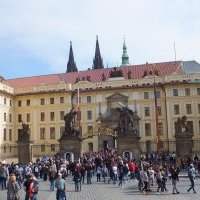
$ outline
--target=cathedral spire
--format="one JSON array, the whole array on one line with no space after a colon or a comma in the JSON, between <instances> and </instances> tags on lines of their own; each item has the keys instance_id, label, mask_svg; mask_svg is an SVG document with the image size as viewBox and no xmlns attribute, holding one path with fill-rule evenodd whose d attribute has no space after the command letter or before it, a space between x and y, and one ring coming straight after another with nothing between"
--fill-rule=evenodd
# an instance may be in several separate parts
<instances>
[{"instance_id":1,"label":"cathedral spire","mask_svg":"<svg viewBox=\"0 0 200 200\"><path fill-rule=\"evenodd\" d=\"M72 46L72 42L70 40L70 46L69 57L67 65L67 69L66 73L71 72L77 72L78 71L77 68L76 64L74 60L73 50Z\"/></svg>"},{"instance_id":2,"label":"cathedral spire","mask_svg":"<svg viewBox=\"0 0 200 200\"><path fill-rule=\"evenodd\" d=\"M95 52L95 56L93 60L93 69L97 69L104 68L103 64L103 60L101 56L99 45L98 39L98 35L96 38L96 45Z\"/></svg>"},{"instance_id":3,"label":"cathedral spire","mask_svg":"<svg viewBox=\"0 0 200 200\"><path fill-rule=\"evenodd\" d=\"M122 67L124 65L128 65L129 63L129 57L127 53L127 49L125 41L125 40L124 38L123 48L122 61L122 65L121 63Z\"/></svg>"}]
</instances>

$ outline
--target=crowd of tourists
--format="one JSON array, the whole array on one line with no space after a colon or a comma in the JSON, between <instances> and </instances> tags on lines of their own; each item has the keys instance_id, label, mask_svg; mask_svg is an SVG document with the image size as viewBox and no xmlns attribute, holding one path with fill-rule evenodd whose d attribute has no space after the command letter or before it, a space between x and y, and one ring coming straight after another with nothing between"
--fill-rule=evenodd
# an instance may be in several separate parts
<instances>
[{"instance_id":1,"label":"crowd of tourists","mask_svg":"<svg viewBox=\"0 0 200 200\"><path fill-rule=\"evenodd\" d=\"M123 157L114 150L112 148L98 152L91 152L83 154L78 161L71 162L70 160L66 160L63 156L58 154L53 157L38 160L34 163L29 163L25 165L17 164L11 163L13 164L0 163L0 190L7 190L7 200L21 200L20 194L23 188L25 192L25 200L38 200L39 185L40 181L49 181L49 190L52 191L56 190L56 200L66 200L66 178L69 177L74 183L76 192L81 191L81 184L87 184L89 185L95 182L102 182L105 184L114 184L123 187L128 182L132 183L131 180L136 182L138 186L138 190L144 193L156 192L160 193L165 192L169 192L166 183L171 181L172 187L172 194L179 194L177 183L179 180L180 173L184 172L190 180L190 187L188 187L188 192L192 191L196 194L195 185L195 177L200 173L200 161L198 157L177 160L175 152L171 154L161 153L154 153L143 155L138 159Z\"/></svg>"}]
</instances>

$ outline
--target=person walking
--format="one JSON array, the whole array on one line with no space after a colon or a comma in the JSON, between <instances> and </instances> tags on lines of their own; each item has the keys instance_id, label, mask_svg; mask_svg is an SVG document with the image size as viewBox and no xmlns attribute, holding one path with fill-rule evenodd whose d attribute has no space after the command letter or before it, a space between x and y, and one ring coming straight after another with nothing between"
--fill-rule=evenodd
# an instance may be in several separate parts
<instances>
[{"instance_id":1,"label":"person walking","mask_svg":"<svg viewBox=\"0 0 200 200\"><path fill-rule=\"evenodd\" d=\"M38 200L39 183L38 182L35 176L33 175L31 175L30 185L29 186L28 191L28 195L30 200Z\"/></svg>"},{"instance_id":2,"label":"person walking","mask_svg":"<svg viewBox=\"0 0 200 200\"><path fill-rule=\"evenodd\" d=\"M195 181L194 183L195 177L195 169L193 164L190 164L188 171L188 175L191 185L189 189L188 188L187 192L190 192L191 188L195 194L196 193L195 186Z\"/></svg>"},{"instance_id":3,"label":"person walking","mask_svg":"<svg viewBox=\"0 0 200 200\"><path fill-rule=\"evenodd\" d=\"M97 182L100 182L101 181L101 177L102 169L100 165L97 167L97 173L96 171L97 175L96 173L97 178Z\"/></svg>"},{"instance_id":4,"label":"person walking","mask_svg":"<svg viewBox=\"0 0 200 200\"><path fill-rule=\"evenodd\" d=\"M65 181L62 177L62 174L60 173L59 172L58 177L55 183L55 187L57 188L56 196L56 200L66 200L66 194L65 192L66 188Z\"/></svg>"},{"instance_id":5,"label":"person walking","mask_svg":"<svg viewBox=\"0 0 200 200\"><path fill-rule=\"evenodd\" d=\"M179 176L178 178L179 171L177 167L176 169L173 165L170 170L172 183L172 189L173 187L172 192L172 194L179 194L179 192L176 185L177 185L177 181L179 181Z\"/></svg>"},{"instance_id":6,"label":"person walking","mask_svg":"<svg viewBox=\"0 0 200 200\"><path fill-rule=\"evenodd\" d=\"M21 199L19 194L20 188L20 187L17 181L16 180L16 176L13 174L11 174L9 178L8 184L7 187L7 200L19 200Z\"/></svg>"},{"instance_id":7,"label":"person walking","mask_svg":"<svg viewBox=\"0 0 200 200\"><path fill-rule=\"evenodd\" d=\"M81 176L80 172L78 168L75 168L74 174L74 178L73 178L75 186L75 192L77 192L81 191Z\"/></svg>"},{"instance_id":8,"label":"person walking","mask_svg":"<svg viewBox=\"0 0 200 200\"><path fill-rule=\"evenodd\" d=\"M50 187L50 191L54 191L55 183L56 175L56 171L55 171L51 168L50 167L49 175Z\"/></svg>"}]
</instances>

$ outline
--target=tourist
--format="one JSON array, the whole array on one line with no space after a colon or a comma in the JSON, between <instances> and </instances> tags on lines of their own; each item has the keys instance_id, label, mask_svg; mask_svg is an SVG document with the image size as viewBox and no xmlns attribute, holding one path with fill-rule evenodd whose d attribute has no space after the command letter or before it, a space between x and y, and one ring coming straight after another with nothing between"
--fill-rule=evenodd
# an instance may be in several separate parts
<instances>
[{"instance_id":1,"label":"tourist","mask_svg":"<svg viewBox=\"0 0 200 200\"><path fill-rule=\"evenodd\" d=\"M92 167L90 163L89 163L86 168L87 180L87 184L92 184L91 180L92 176Z\"/></svg>"},{"instance_id":2,"label":"tourist","mask_svg":"<svg viewBox=\"0 0 200 200\"><path fill-rule=\"evenodd\" d=\"M144 188L143 186L142 190L144 193L148 192L148 187L149 179L147 171L147 170L146 166L143 171L142 175L141 179L142 177L142 181L144 185Z\"/></svg>"},{"instance_id":3,"label":"tourist","mask_svg":"<svg viewBox=\"0 0 200 200\"><path fill-rule=\"evenodd\" d=\"M191 188L195 194L196 193L195 186L195 181L194 183L195 177L195 169L193 164L190 164L188 171L188 175L191 185L189 189L188 188L187 192L190 192Z\"/></svg>"},{"instance_id":4,"label":"tourist","mask_svg":"<svg viewBox=\"0 0 200 200\"><path fill-rule=\"evenodd\" d=\"M20 194L19 196L20 187L16 180L16 176L13 174L11 174L9 178L8 184L7 187L7 200L20 200Z\"/></svg>"},{"instance_id":5,"label":"tourist","mask_svg":"<svg viewBox=\"0 0 200 200\"><path fill-rule=\"evenodd\" d=\"M56 196L56 200L66 200L66 196L65 189L66 191L65 181L62 177L62 174L60 173L59 172L58 177L55 183L55 187L57 188Z\"/></svg>"},{"instance_id":6,"label":"tourist","mask_svg":"<svg viewBox=\"0 0 200 200\"><path fill-rule=\"evenodd\" d=\"M76 192L81 191L81 175L80 171L78 167L76 167L74 173L74 177L73 178L75 186L75 190Z\"/></svg>"},{"instance_id":7,"label":"tourist","mask_svg":"<svg viewBox=\"0 0 200 200\"><path fill-rule=\"evenodd\" d=\"M27 176L25 183L24 181L25 192L26 192L25 196L25 200L38 200L38 194L39 186L38 182L36 178L32 173L31 175Z\"/></svg>"},{"instance_id":8,"label":"tourist","mask_svg":"<svg viewBox=\"0 0 200 200\"><path fill-rule=\"evenodd\" d=\"M113 184L116 184L118 173L118 169L116 163L115 163L112 168L113 174Z\"/></svg>"},{"instance_id":9,"label":"tourist","mask_svg":"<svg viewBox=\"0 0 200 200\"><path fill-rule=\"evenodd\" d=\"M5 183L7 183L7 179L9 176L8 168L7 168L6 164L2 163L0 166L0 179L1 189L4 190L7 188L7 184Z\"/></svg>"},{"instance_id":10,"label":"tourist","mask_svg":"<svg viewBox=\"0 0 200 200\"><path fill-rule=\"evenodd\" d=\"M80 170L81 176L81 180L82 184L84 184L85 178L85 176L86 170L84 165L82 165Z\"/></svg>"},{"instance_id":11,"label":"tourist","mask_svg":"<svg viewBox=\"0 0 200 200\"><path fill-rule=\"evenodd\" d=\"M149 182L150 186L153 186L154 184L155 175L155 171L153 170L152 165L148 170L149 178Z\"/></svg>"},{"instance_id":12,"label":"tourist","mask_svg":"<svg viewBox=\"0 0 200 200\"><path fill-rule=\"evenodd\" d=\"M97 175L96 173L97 178L97 182L100 182L101 180L101 176L102 170L101 165L98 165L97 168L97 173L96 171Z\"/></svg>"},{"instance_id":13,"label":"tourist","mask_svg":"<svg viewBox=\"0 0 200 200\"><path fill-rule=\"evenodd\" d=\"M56 174L56 169L52 166L51 166L49 171L49 175L50 187L50 191L54 191L55 184Z\"/></svg>"},{"instance_id":14,"label":"tourist","mask_svg":"<svg viewBox=\"0 0 200 200\"><path fill-rule=\"evenodd\" d=\"M103 182L106 183L106 178L108 175L108 169L104 163L104 165L102 169L102 174Z\"/></svg>"},{"instance_id":15,"label":"tourist","mask_svg":"<svg viewBox=\"0 0 200 200\"><path fill-rule=\"evenodd\" d=\"M173 165L170 169L172 184L172 194L179 194L179 192L176 185L177 185L177 181L179 181L179 176L178 178L179 170L179 169L174 167Z\"/></svg>"}]
</instances>

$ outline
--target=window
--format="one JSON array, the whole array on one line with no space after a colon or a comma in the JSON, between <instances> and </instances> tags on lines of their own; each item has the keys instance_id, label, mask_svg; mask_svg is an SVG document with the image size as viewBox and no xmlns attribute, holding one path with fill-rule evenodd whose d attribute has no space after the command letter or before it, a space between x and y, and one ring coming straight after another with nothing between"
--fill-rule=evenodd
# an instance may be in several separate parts
<instances>
[{"instance_id":1,"label":"window","mask_svg":"<svg viewBox=\"0 0 200 200\"><path fill-rule=\"evenodd\" d=\"M173 96L178 96L178 89L173 89Z\"/></svg>"},{"instance_id":2,"label":"window","mask_svg":"<svg viewBox=\"0 0 200 200\"><path fill-rule=\"evenodd\" d=\"M160 91L156 91L156 96L158 99L162 96L161 95Z\"/></svg>"},{"instance_id":3,"label":"window","mask_svg":"<svg viewBox=\"0 0 200 200\"><path fill-rule=\"evenodd\" d=\"M55 120L55 113L54 112L50 112L50 120L53 121Z\"/></svg>"},{"instance_id":4,"label":"window","mask_svg":"<svg viewBox=\"0 0 200 200\"><path fill-rule=\"evenodd\" d=\"M192 108L191 104L186 104L186 113L188 114L192 114Z\"/></svg>"},{"instance_id":5,"label":"window","mask_svg":"<svg viewBox=\"0 0 200 200\"><path fill-rule=\"evenodd\" d=\"M9 129L9 141L12 141L12 129Z\"/></svg>"},{"instance_id":6,"label":"window","mask_svg":"<svg viewBox=\"0 0 200 200\"><path fill-rule=\"evenodd\" d=\"M20 114L18 114L18 122L21 123L22 121L22 115Z\"/></svg>"},{"instance_id":7,"label":"window","mask_svg":"<svg viewBox=\"0 0 200 200\"><path fill-rule=\"evenodd\" d=\"M30 100L29 98L26 102L26 105L29 106L30 106Z\"/></svg>"},{"instance_id":8,"label":"window","mask_svg":"<svg viewBox=\"0 0 200 200\"><path fill-rule=\"evenodd\" d=\"M180 105L176 104L174 106L174 114L176 115L180 114L179 106Z\"/></svg>"},{"instance_id":9,"label":"window","mask_svg":"<svg viewBox=\"0 0 200 200\"><path fill-rule=\"evenodd\" d=\"M45 152L45 145L43 145L45 144L41 145L41 152Z\"/></svg>"},{"instance_id":10,"label":"window","mask_svg":"<svg viewBox=\"0 0 200 200\"><path fill-rule=\"evenodd\" d=\"M63 104L64 102L64 97L60 97L60 103Z\"/></svg>"},{"instance_id":11,"label":"window","mask_svg":"<svg viewBox=\"0 0 200 200\"><path fill-rule=\"evenodd\" d=\"M144 92L144 99L149 99L149 92Z\"/></svg>"},{"instance_id":12,"label":"window","mask_svg":"<svg viewBox=\"0 0 200 200\"><path fill-rule=\"evenodd\" d=\"M198 112L200 115L200 104L198 104Z\"/></svg>"},{"instance_id":13,"label":"window","mask_svg":"<svg viewBox=\"0 0 200 200\"><path fill-rule=\"evenodd\" d=\"M150 116L150 108L148 107L144 107L144 113L146 117Z\"/></svg>"},{"instance_id":14,"label":"window","mask_svg":"<svg viewBox=\"0 0 200 200\"><path fill-rule=\"evenodd\" d=\"M200 88L197 88L197 95L200 95Z\"/></svg>"},{"instance_id":15,"label":"window","mask_svg":"<svg viewBox=\"0 0 200 200\"><path fill-rule=\"evenodd\" d=\"M30 113L27 113L26 117L26 121L29 122L30 122Z\"/></svg>"},{"instance_id":16,"label":"window","mask_svg":"<svg viewBox=\"0 0 200 200\"><path fill-rule=\"evenodd\" d=\"M21 107L22 103L20 99L18 102L18 107Z\"/></svg>"},{"instance_id":17,"label":"window","mask_svg":"<svg viewBox=\"0 0 200 200\"><path fill-rule=\"evenodd\" d=\"M190 94L190 88L185 88L185 96L190 96L191 92Z\"/></svg>"},{"instance_id":18,"label":"window","mask_svg":"<svg viewBox=\"0 0 200 200\"><path fill-rule=\"evenodd\" d=\"M50 98L50 104L54 104L54 98Z\"/></svg>"},{"instance_id":19,"label":"window","mask_svg":"<svg viewBox=\"0 0 200 200\"><path fill-rule=\"evenodd\" d=\"M88 136L92 136L93 134L93 126L89 125L87 128Z\"/></svg>"},{"instance_id":20,"label":"window","mask_svg":"<svg viewBox=\"0 0 200 200\"><path fill-rule=\"evenodd\" d=\"M87 118L88 120L92 120L92 111L87 111Z\"/></svg>"},{"instance_id":21,"label":"window","mask_svg":"<svg viewBox=\"0 0 200 200\"><path fill-rule=\"evenodd\" d=\"M45 105L45 100L46 99L42 98L40 100L40 105Z\"/></svg>"},{"instance_id":22,"label":"window","mask_svg":"<svg viewBox=\"0 0 200 200\"><path fill-rule=\"evenodd\" d=\"M3 131L3 138L5 142L7 138L7 134L6 131L7 133L6 128L4 128Z\"/></svg>"},{"instance_id":23,"label":"window","mask_svg":"<svg viewBox=\"0 0 200 200\"><path fill-rule=\"evenodd\" d=\"M91 96L87 96L87 102L88 104L92 102Z\"/></svg>"},{"instance_id":24,"label":"window","mask_svg":"<svg viewBox=\"0 0 200 200\"><path fill-rule=\"evenodd\" d=\"M9 114L9 121L11 124L12 120L12 114Z\"/></svg>"},{"instance_id":25,"label":"window","mask_svg":"<svg viewBox=\"0 0 200 200\"><path fill-rule=\"evenodd\" d=\"M65 127L63 126L61 127L60 128L60 136L61 138L65 130Z\"/></svg>"},{"instance_id":26,"label":"window","mask_svg":"<svg viewBox=\"0 0 200 200\"><path fill-rule=\"evenodd\" d=\"M158 124L158 130L157 130L159 135L163 135L163 124L164 123L160 122Z\"/></svg>"},{"instance_id":27,"label":"window","mask_svg":"<svg viewBox=\"0 0 200 200\"><path fill-rule=\"evenodd\" d=\"M6 146L4 146L4 147L3 150L4 148L4 153L6 153Z\"/></svg>"},{"instance_id":28,"label":"window","mask_svg":"<svg viewBox=\"0 0 200 200\"><path fill-rule=\"evenodd\" d=\"M45 128L40 128L40 139L43 140L45 139Z\"/></svg>"},{"instance_id":29,"label":"window","mask_svg":"<svg viewBox=\"0 0 200 200\"><path fill-rule=\"evenodd\" d=\"M55 139L55 127L50 127L50 139Z\"/></svg>"},{"instance_id":30,"label":"window","mask_svg":"<svg viewBox=\"0 0 200 200\"><path fill-rule=\"evenodd\" d=\"M4 105L8 104L7 103L7 100L5 96L4 101Z\"/></svg>"},{"instance_id":31,"label":"window","mask_svg":"<svg viewBox=\"0 0 200 200\"><path fill-rule=\"evenodd\" d=\"M160 117L162 114L161 106L157 106L157 113Z\"/></svg>"},{"instance_id":32,"label":"window","mask_svg":"<svg viewBox=\"0 0 200 200\"><path fill-rule=\"evenodd\" d=\"M60 120L64 120L64 111L60 111Z\"/></svg>"},{"instance_id":33,"label":"window","mask_svg":"<svg viewBox=\"0 0 200 200\"><path fill-rule=\"evenodd\" d=\"M145 123L145 135L147 136L151 136L151 124L149 123Z\"/></svg>"},{"instance_id":34,"label":"window","mask_svg":"<svg viewBox=\"0 0 200 200\"><path fill-rule=\"evenodd\" d=\"M6 114L6 113L4 113L4 122L6 122L6 117L7 119Z\"/></svg>"},{"instance_id":35,"label":"window","mask_svg":"<svg viewBox=\"0 0 200 200\"><path fill-rule=\"evenodd\" d=\"M51 152L55 152L55 144L51 144Z\"/></svg>"},{"instance_id":36,"label":"window","mask_svg":"<svg viewBox=\"0 0 200 200\"><path fill-rule=\"evenodd\" d=\"M43 112L41 112L40 116L40 120L43 121L45 121L45 113Z\"/></svg>"},{"instance_id":37,"label":"window","mask_svg":"<svg viewBox=\"0 0 200 200\"><path fill-rule=\"evenodd\" d=\"M12 100L10 100L10 106L12 106Z\"/></svg>"}]
</instances>

